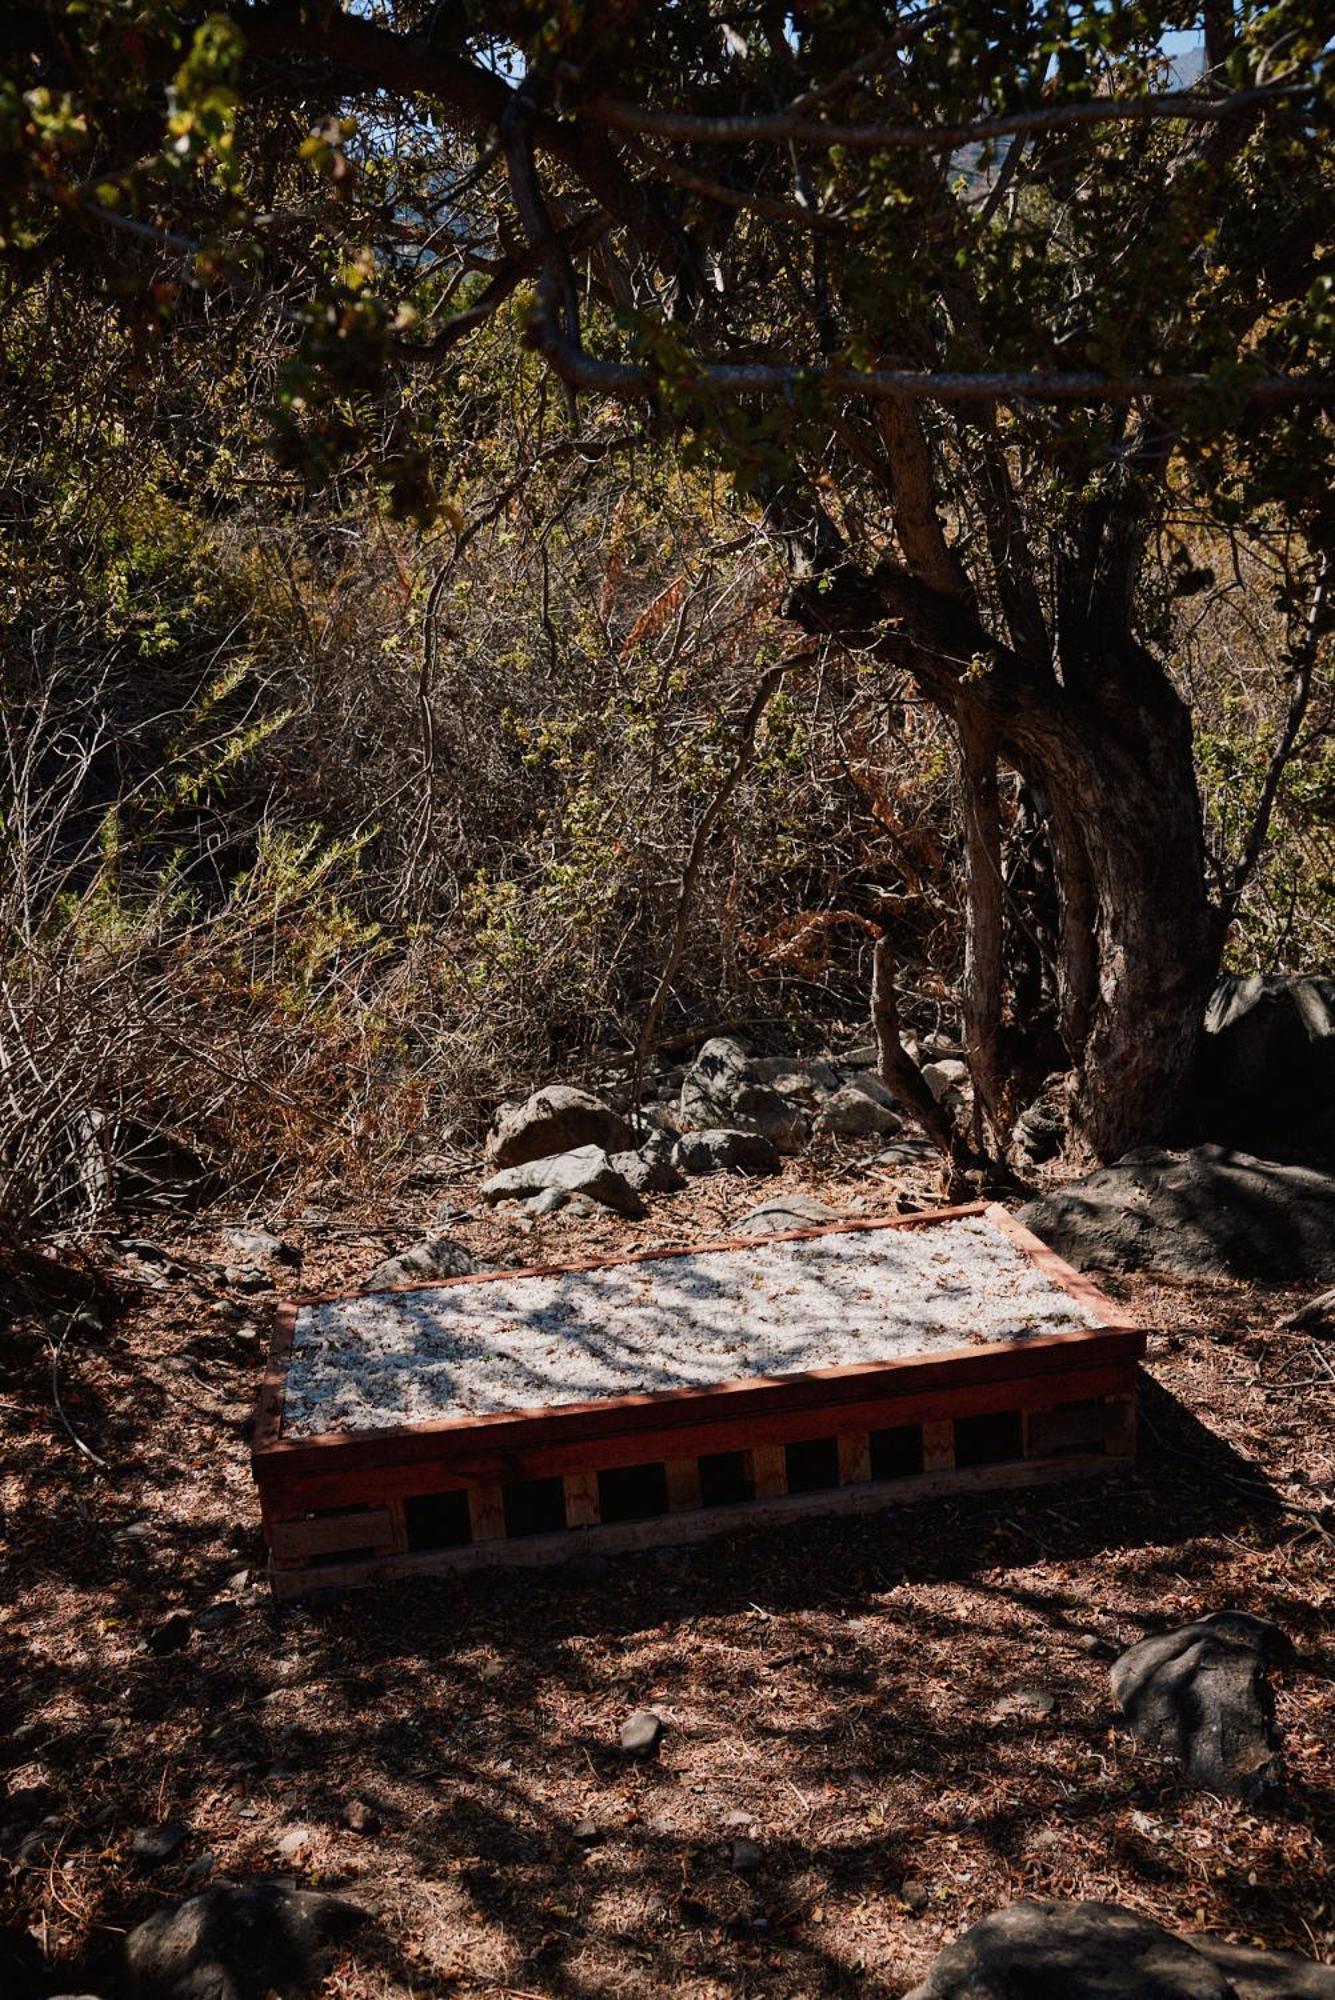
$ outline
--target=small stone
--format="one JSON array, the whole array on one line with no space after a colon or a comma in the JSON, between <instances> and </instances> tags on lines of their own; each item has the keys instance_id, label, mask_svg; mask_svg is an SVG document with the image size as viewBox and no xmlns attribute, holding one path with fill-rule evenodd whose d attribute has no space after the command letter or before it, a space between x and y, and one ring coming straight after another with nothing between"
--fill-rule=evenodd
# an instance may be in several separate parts
<instances>
[{"instance_id":1,"label":"small stone","mask_svg":"<svg viewBox=\"0 0 1335 2000\"><path fill-rule=\"evenodd\" d=\"M227 1598L204 1607L195 1614L194 1622L196 1629L202 1632L213 1632L224 1628L235 1621L239 1615L240 1608L234 1598Z\"/></svg>"},{"instance_id":2,"label":"small stone","mask_svg":"<svg viewBox=\"0 0 1335 2000\"><path fill-rule=\"evenodd\" d=\"M478 1262L465 1246L448 1237L440 1237L426 1240L383 1261L371 1272L366 1282L367 1290L380 1290L418 1282L472 1275L479 1270Z\"/></svg>"},{"instance_id":3,"label":"small stone","mask_svg":"<svg viewBox=\"0 0 1335 2000\"><path fill-rule=\"evenodd\" d=\"M1076 1642L1079 1649L1092 1657L1112 1657L1114 1649L1110 1641L1098 1633L1081 1633Z\"/></svg>"},{"instance_id":4,"label":"small stone","mask_svg":"<svg viewBox=\"0 0 1335 2000\"><path fill-rule=\"evenodd\" d=\"M217 1865L217 1856L210 1850L206 1850L189 1863L184 1872L184 1881L192 1887L198 1888L209 1881Z\"/></svg>"},{"instance_id":5,"label":"small stone","mask_svg":"<svg viewBox=\"0 0 1335 2000\"><path fill-rule=\"evenodd\" d=\"M295 1861L310 1848L312 1841L312 1833L310 1827L298 1826L289 1829L278 1837L275 1843L275 1850L283 1859Z\"/></svg>"},{"instance_id":6,"label":"small stone","mask_svg":"<svg viewBox=\"0 0 1335 2000\"><path fill-rule=\"evenodd\" d=\"M296 1265L301 1262L300 1252L271 1232L257 1228L237 1228L225 1232L225 1243L249 1263L262 1262Z\"/></svg>"},{"instance_id":7,"label":"small stone","mask_svg":"<svg viewBox=\"0 0 1335 2000\"><path fill-rule=\"evenodd\" d=\"M991 1721L998 1721L1021 1717L1044 1717L1052 1714L1057 1706L1056 1698L1049 1690L1036 1687L1022 1687L1002 1697L994 1706L990 1714Z\"/></svg>"},{"instance_id":8,"label":"small stone","mask_svg":"<svg viewBox=\"0 0 1335 2000\"><path fill-rule=\"evenodd\" d=\"M930 1901L930 1890L927 1884L915 1878L908 1878L902 1882L900 1889L900 1898L911 1911L919 1912L926 1908Z\"/></svg>"},{"instance_id":9,"label":"small stone","mask_svg":"<svg viewBox=\"0 0 1335 2000\"><path fill-rule=\"evenodd\" d=\"M188 1644L191 1628L191 1620L186 1612L178 1610L174 1612L150 1631L147 1642L149 1651L162 1656L182 1649Z\"/></svg>"},{"instance_id":10,"label":"small stone","mask_svg":"<svg viewBox=\"0 0 1335 2000\"><path fill-rule=\"evenodd\" d=\"M229 1286L246 1294L252 1294L273 1288L273 1279L269 1273L253 1266L226 1266L223 1271L223 1279Z\"/></svg>"},{"instance_id":11,"label":"small stone","mask_svg":"<svg viewBox=\"0 0 1335 2000\"><path fill-rule=\"evenodd\" d=\"M381 1820L374 1808L361 1798L354 1798L344 1807L343 1822L348 1830L358 1834L369 1835L377 1833L381 1826Z\"/></svg>"},{"instance_id":12,"label":"small stone","mask_svg":"<svg viewBox=\"0 0 1335 2000\"><path fill-rule=\"evenodd\" d=\"M570 1197L563 1189L549 1186L530 1198L523 1204L525 1212L528 1216L542 1218L559 1212L569 1204Z\"/></svg>"},{"instance_id":13,"label":"small stone","mask_svg":"<svg viewBox=\"0 0 1335 2000\"><path fill-rule=\"evenodd\" d=\"M143 1865L151 1867L160 1865L171 1859L189 1839L189 1828L180 1820L170 1820L155 1826L136 1829L130 1839L129 1851L132 1858Z\"/></svg>"},{"instance_id":14,"label":"small stone","mask_svg":"<svg viewBox=\"0 0 1335 2000\"><path fill-rule=\"evenodd\" d=\"M620 1733L621 1750L628 1757L647 1761L658 1754L664 1730L662 1719L653 1710L638 1710L631 1714L623 1724Z\"/></svg>"},{"instance_id":15,"label":"small stone","mask_svg":"<svg viewBox=\"0 0 1335 2000\"><path fill-rule=\"evenodd\" d=\"M250 1582L250 1570L245 1567L234 1572L227 1578L225 1587L228 1591L239 1595L246 1590Z\"/></svg>"},{"instance_id":16,"label":"small stone","mask_svg":"<svg viewBox=\"0 0 1335 2000\"><path fill-rule=\"evenodd\" d=\"M601 1838L601 1829L592 1818L584 1818L575 1823L573 1834L576 1841L585 1846L597 1845Z\"/></svg>"},{"instance_id":17,"label":"small stone","mask_svg":"<svg viewBox=\"0 0 1335 2000\"><path fill-rule=\"evenodd\" d=\"M748 1838L738 1838L731 1843L731 1865L734 1870L741 1873L752 1872L762 1864L762 1851L757 1842Z\"/></svg>"}]
</instances>

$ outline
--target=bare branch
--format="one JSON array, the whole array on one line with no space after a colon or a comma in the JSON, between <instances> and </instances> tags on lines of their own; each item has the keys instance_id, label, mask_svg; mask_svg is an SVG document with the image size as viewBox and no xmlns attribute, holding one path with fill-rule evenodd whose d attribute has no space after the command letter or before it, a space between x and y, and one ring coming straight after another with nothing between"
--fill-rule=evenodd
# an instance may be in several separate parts
<instances>
[{"instance_id":1,"label":"bare branch","mask_svg":"<svg viewBox=\"0 0 1335 2000\"><path fill-rule=\"evenodd\" d=\"M1167 93L1134 100L1093 99L950 126L853 124L807 121L790 110L755 116L710 116L662 111L613 99L595 98L582 108L588 121L618 130L678 140L734 145L776 141L866 151L898 149L925 151L949 150L993 139L1082 125L1178 119L1190 123L1219 123L1246 111L1312 94L1319 86L1313 82L1256 86L1213 99L1182 93Z\"/></svg>"}]
</instances>

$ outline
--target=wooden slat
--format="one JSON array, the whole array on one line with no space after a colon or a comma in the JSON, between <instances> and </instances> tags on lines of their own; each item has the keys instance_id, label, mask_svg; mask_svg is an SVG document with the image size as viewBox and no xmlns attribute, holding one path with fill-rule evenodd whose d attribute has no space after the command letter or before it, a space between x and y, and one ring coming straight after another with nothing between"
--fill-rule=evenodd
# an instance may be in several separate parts
<instances>
[{"instance_id":1,"label":"wooden slat","mask_svg":"<svg viewBox=\"0 0 1335 2000\"><path fill-rule=\"evenodd\" d=\"M358 1501L380 1503L392 1496L445 1490L470 1484L465 1467L479 1483L556 1476L583 1468L610 1469L656 1457L669 1460L798 1440L813 1433L812 1410L802 1406L757 1415L737 1412L726 1402L716 1420L588 1439L580 1437L497 1453L483 1448L479 1439L467 1453L451 1452L449 1458L390 1450L378 1462L362 1453L323 1452L312 1470L271 1459L260 1475L265 1511L281 1518L313 1507ZM952 1384L949 1378L906 1392L903 1380L877 1382L877 1396L831 1407L825 1431L853 1433L955 1415L987 1414L1001 1408L1050 1407L1054 1401L1111 1396L1123 1400L1134 1394L1135 1366L1129 1359L1110 1364L1067 1368L1067 1372Z\"/></svg>"},{"instance_id":2,"label":"wooden slat","mask_svg":"<svg viewBox=\"0 0 1335 2000\"><path fill-rule=\"evenodd\" d=\"M566 1519L569 1528L583 1528L597 1525L601 1519L600 1501L596 1471L579 1471L566 1474L564 1480Z\"/></svg>"},{"instance_id":3,"label":"wooden slat","mask_svg":"<svg viewBox=\"0 0 1335 2000\"><path fill-rule=\"evenodd\" d=\"M392 1515L387 1508L300 1521L275 1523L270 1530L270 1547L275 1560L283 1562L305 1561L314 1556L353 1550L394 1549L395 1539Z\"/></svg>"},{"instance_id":4,"label":"wooden slat","mask_svg":"<svg viewBox=\"0 0 1335 2000\"><path fill-rule=\"evenodd\" d=\"M1026 1450L1031 1457L1040 1458L1099 1447L1106 1450L1117 1448L1128 1431L1127 1415L1131 1407L1128 1403L1096 1402L1032 1412L1029 1417Z\"/></svg>"},{"instance_id":5,"label":"wooden slat","mask_svg":"<svg viewBox=\"0 0 1335 2000\"><path fill-rule=\"evenodd\" d=\"M503 1493L498 1484L483 1484L468 1489L468 1504L471 1530L474 1543L505 1538L506 1530Z\"/></svg>"},{"instance_id":6,"label":"wooden slat","mask_svg":"<svg viewBox=\"0 0 1335 2000\"><path fill-rule=\"evenodd\" d=\"M698 1458L666 1460L665 1468L669 1511L697 1509L701 1506L701 1484Z\"/></svg>"},{"instance_id":7,"label":"wooden slat","mask_svg":"<svg viewBox=\"0 0 1335 2000\"><path fill-rule=\"evenodd\" d=\"M781 1444L759 1444L751 1447L752 1488L756 1501L787 1495L787 1471L785 1451Z\"/></svg>"},{"instance_id":8,"label":"wooden slat","mask_svg":"<svg viewBox=\"0 0 1335 2000\"><path fill-rule=\"evenodd\" d=\"M286 1600L312 1588L359 1586L393 1578L466 1571L507 1563L525 1566L554 1565L586 1551L614 1554L657 1545L668 1545L781 1525L803 1516L864 1514L953 1494L1010 1490L1078 1477L1115 1475L1122 1461L1101 1455L1081 1455L1062 1459L963 1469L830 1489L810 1494L782 1496L693 1513L667 1514L648 1521L589 1527L577 1533L560 1533L341 1565L307 1571L272 1569L269 1577L275 1597Z\"/></svg>"},{"instance_id":9,"label":"wooden slat","mask_svg":"<svg viewBox=\"0 0 1335 2000\"><path fill-rule=\"evenodd\" d=\"M871 1480L870 1436L864 1432L842 1435L838 1437L839 1473L841 1485L851 1485Z\"/></svg>"},{"instance_id":10,"label":"wooden slat","mask_svg":"<svg viewBox=\"0 0 1335 2000\"><path fill-rule=\"evenodd\" d=\"M924 1473L947 1470L955 1466L954 1424L952 1418L927 1419L922 1424L923 1460Z\"/></svg>"}]
</instances>

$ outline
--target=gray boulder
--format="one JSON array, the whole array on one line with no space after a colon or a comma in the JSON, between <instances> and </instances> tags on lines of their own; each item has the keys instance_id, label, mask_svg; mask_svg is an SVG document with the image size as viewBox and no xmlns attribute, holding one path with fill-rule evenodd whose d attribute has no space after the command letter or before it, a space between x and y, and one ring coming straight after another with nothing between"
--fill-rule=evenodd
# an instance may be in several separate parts
<instances>
[{"instance_id":1,"label":"gray boulder","mask_svg":"<svg viewBox=\"0 0 1335 2000\"><path fill-rule=\"evenodd\" d=\"M779 1172L780 1160L777 1148L766 1136L758 1132L733 1129L708 1129L684 1134L674 1149L674 1162L685 1174L700 1176L726 1171L738 1171L757 1177Z\"/></svg>"},{"instance_id":2,"label":"gray boulder","mask_svg":"<svg viewBox=\"0 0 1335 2000\"><path fill-rule=\"evenodd\" d=\"M637 1217L645 1213L641 1199L603 1149L590 1144L553 1157L533 1160L501 1170L482 1184L480 1192L484 1200L492 1204L508 1199L522 1199L552 1187L571 1197L582 1196L627 1217Z\"/></svg>"},{"instance_id":3,"label":"gray boulder","mask_svg":"<svg viewBox=\"0 0 1335 2000\"><path fill-rule=\"evenodd\" d=\"M1204 1935L1194 1935L1190 1940L1194 1949L1225 1974L1236 2000L1335 2000L1335 1969L1290 1952L1273 1952Z\"/></svg>"},{"instance_id":4,"label":"gray boulder","mask_svg":"<svg viewBox=\"0 0 1335 2000\"><path fill-rule=\"evenodd\" d=\"M1177 1758L1195 1782L1208 1790L1263 1803L1282 1790L1283 1764L1267 1670L1293 1659L1293 1646L1277 1626L1246 1612L1226 1611L1210 1614L1183 1627L1142 1640L1119 1657L1110 1671L1113 1692L1138 1739Z\"/></svg>"},{"instance_id":5,"label":"gray boulder","mask_svg":"<svg viewBox=\"0 0 1335 2000\"><path fill-rule=\"evenodd\" d=\"M750 1211L736 1227L736 1235L763 1237L816 1227L845 1219L837 1211L815 1198L797 1193L777 1196Z\"/></svg>"},{"instance_id":6,"label":"gray boulder","mask_svg":"<svg viewBox=\"0 0 1335 2000\"><path fill-rule=\"evenodd\" d=\"M968 1065L958 1057L947 1057L939 1060L926 1062L922 1067L923 1078L935 1099L940 1102L950 1097L957 1097L971 1089Z\"/></svg>"},{"instance_id":7,"label":"gray boulder","mask_svg":"<svg viewBox=\"0 0 1335 2000\"><path fill-rule=\"evenodd\" d=\"M234 1228L225 1232L225 1240L241 1261L247 1263L274 1263L286 1265L298 1265L302 1260L299 1251L272 1232L258 1228Z\"/></svg>"},{"instance_id":8,"label":"gray boulder","mask_svg":"<svg viewBox=\"0 0 1335 2000\"><path fill-rule=\"evenodd\" d=\"M275 1881L259 1880L240 1885L218 1884L184 1902L161 1909L129 1933L123 1946L128 1983L137 2000L261 2000L270 1992L294 1992L309 1986L319 1977L321 1950L367 1921L367 1912L341 1898L309 1891L293 1890Z\"/></svg>"},{"instance_id":9,"label":"gray boulder","mask_svg":"<svg viewBox=\"0 0 1335 2000\"><path fill-rule=\"evenodd\" d=\"M840 1074L831 1063L818 1059L788 1056L751 1058L748 1064L749 1074L754 1081L776 1091L782 1096L808 1109L813 1109L840 1087Z\"/></svg>"},{"instance_id":10,"label":"gray boulder","mask_svg":"<svg viewBox=\"0 0 1335 2000\"><path fill-rule=\"evenodd\" d=\"M1207 1008L1195 1079L1194 1121L1207 1138L1240 1147L1335 1160L1335 977L1231 976L1220 981Z\"/></svg>"},{"instance_id":11,"label":"gray boulder","mask_svg":"<svg viewBox=\"0 0 1335 2000\"><path fill-rule=\"evenodd\" d=\"M636 1193L664 1193L679 1190L684 1184L683 1176L672 1163L672 1144L665 1149L657 1142L638 1151L619 1153L611 1156L611 1165Z\"/></svg>"},{"instance_id":12,"label":"gray boulder","mask_svg":"<svg viewBox=\"0 0 1335 2000\"><path fill-rule=\"evenodd\" d=\"M465 1246L447 1236L427 1240L381 1262L372 1272L366 1282L367 1290L380 1290L424 1281L472 1275L482 1267Z\"/></svg>"},{"instance_id":13,"label":"gray boulder","mask_svg":"<svg viewBox=\"0 0 1335 2000\"><path fill-rule=\"evenodd\" d=\"M594 1147L609 1153L634 1149L635 1136L627 1120L591 1093L574 1086L555 1083L536 1092L523 1102L502 1105L496 1115L486 1143L487 1157L499 1168L520 1166L529 1162Z\"/></svg>"},{"instance_id":14,"label":"gray boulder","mask_svg":"<svg viewBox=\"0 0 1335 2000\"><path fill-rule=\"evenodd\" d=\"M1228 1276L1271 1282L1320 1285L1335 1279L1335 1177L1310 1167L1261 1159L1210 1145L1179 1152L1144 1147L1025 1206L1018 1218L1076 1267L1150 1271L1179 1276Z\"/></svg>"},{"instance_id":15,"label":"gray boulder","mask_svg":"<svg viewBox=\"0 0 1335 2000\"><path fill-rule=\"evenodd\" d=\"M684 1134L724 1129L762 1134L781 1150L797 1150L808 1132L809 1116L803 1105L758 1077L744 1045L730 1037L716 1037L703 1045L684 1077L677 1116Z\"/></svg>"},{"instance_id":16,"label":"gray boulder","mask_svg":"<svg viewBox=\"0 0 1335 2000\"><path fill-rule=\"evenodd\" d=\"M857 1138L894 1135L902 1130L903 1122L888 1091L875 1076L864 1075L843 1084L825 1100L816 1116L814 1128L817 1133L832 1137Z\"/></svg>"},{"instance_id":17,"label":"gray boulder","mask_svg":"<svg viewBox=\"0 0 1335 2000\"><path fill-rule=\"evenodd\" d=\"M1112 1903L1022 1901L992 1913L955 1940L935 1960L925 1980L905 2000L1237 2000L1227 1975L1187 1942L1148 1919Z\"/></svg>"}]
</instances>

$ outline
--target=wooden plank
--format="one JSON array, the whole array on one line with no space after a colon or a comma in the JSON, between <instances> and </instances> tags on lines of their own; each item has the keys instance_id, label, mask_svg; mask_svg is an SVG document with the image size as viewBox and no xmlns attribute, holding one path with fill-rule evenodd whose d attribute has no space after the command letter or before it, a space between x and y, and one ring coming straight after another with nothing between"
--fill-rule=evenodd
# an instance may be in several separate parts
<instances>
[{"instance_id":1,"label":"wooden plank","mask_svg":"<svg viewBox=\"0 0 1335 2000\"><path fill-rule=\"evenodd\" d=\"M1119 1331L1107 1335L1039 1336L1031 1341L767 1379L567 1407L563 1410L468 1419L458 1424L424 1425L370 1432L329 1433L301 1445L283 1444L253 1457L252 1468L262 1492L281 1500L285 1488L336 1463L340 1470L428 1462L463 1482L486 1478L506 1480L529 1475L518 1469L546 1445L569 1450L587 1441L600 1447L589 1460L609 1466L613 1461L603 1448L615 1438L622 1463L642 1462L647 1456L693 1456L701 1449L690 1436L703 1425L783 1416L804 1411L838 1412L834 1429L862 1428L858 1407L883 1399L925 1398L920 1407L930 1414L930 1393L1009 1383L1034 1384L1016 1392L1010 1407L1123 1389L1144 1346L1144 1334ZM1045 1378L1101 1368L1110 1372L1104 1388L1042 1389ZM659 1448L651 1454L645 1438L650 1437Z\"/></svg>"},{"instance_id":2,"label":"wooden plank","mask_svg":"<svg viewBox=\"0 0 1335 2000\"><path fill-rule=\"evenodd\" d=\"M581 1469L609 1469L654 1458L668 1460L800 1440L813 1434L813 1411L802 1409L584 1441L556 1443L499 1454L476 1450L466 1459L415 1458L405 1463L395 1450L381 1464L325 1452L316 1472L272 1462L260 1481L266 1509L283 1518L319 1505L379 1504L393 1497L467 1487L464 1465L482 1482L558 1476ZM1134 1368L1128 1361L1105 1367L1070 1369L1064 1375L1012 1378L961 1386L937 1385L913 1394L887 1394L818 1413L827 1433L868 1431L929 1420L1109 1396L1125 1401L1134 1393Z\"/></svg>"},{"instance_id":3,"label":"wooden plank","mask_svg":"<svg viewBox=\"0 0 1335 2000\"><path fill-rule=\"evenodd\" d=\"M1060 1456L1071 1451L1101 1448L1106 1450L1124 1438L1127 1430L1126 1414L1130 1404L1100 1401L1075 1404L1029 1413L1026 1449L1031 1457Z\"/></svg>"},{"instance_id":4,"label":"wooden plank","mask_svg":"<svg viewBox=\"0 0 1335 2000\"><path fill-rule=\"evenodd\" d=\"M840 1435L837 1440L838 1448L840 1485L850 1485L871 1480L870 1438L867 1432Z\"/></svg>"},{"instance_id":5,"label":"wooden plank","mask_svg":"<svg viewBox=\"0 0 1335 2000\"><path fill-rule=\"evenodd\" d=\"M701 1506L701 1486L699 1462L696 1457L667 1460L665 1464L668 1503L669 1511L697 1509Z\"/></svg>"},{"instance_id":6,"label":"wooden plank","mask_svg":"<svg viewBox=\"0 0 1335 2000\"><path fill-rule=\"evenodd\" d=\"M307 1520L275 1523L270 1530L270 1548L276 1562L304 1562L314 1556L346 1551L395 1547L393 1520L389 1511L382 1509Z\"/></svg>"},{"instance_id":7,"label":"wooden plank","mask_svg":"<svg viewBox=\"0 0 1335 2000\"><path fill-rule=\"evenodd\" d=\"M752 1490L757 1501L787 1495L787 1471L785 1451L781 1444L757 1444L751 1448Z\"/></svg>"},{"instance_id":8,"label":"wooden plank","mask_svg":"<svg viewBox=\"0 0 1335 2000\"><path fill-rule=\"evenodd\" d=\"M567 1526L572 1529L590 1527L599 1524L601 1519L600 1499L596 1471L578 1471L564 1475L565 1506Z\"/></svg>"},{"instance_id":9,"label":"wooden plank","mask_svg":"<svg viewBox=\"0 0 1335 2000\"><path fill-rule=\"evenodd\" d=\"M504 1538L507 1532L502 1488L496 1484L483 1484L467 1488L469 1518L474 1543Z\"/></svg>"},{"instance_id":10,"label":"wooden plank","mask_svg":"<svg viewBox=\"0 0 1335 2000\"><path fill-rule=\"evenodd\" d=\"M953 1417L926 1419L922 1424L923 1460L924 1473L947 1470L955 1466L954 1428Z\"/></svg>"},{"instance_id":11,"label":"wooden plank","mask_svg":"<svg viewBox=\"0 0 1335 2000\"><path fill-rule=\"evenodd\" d=\"M586 1551L615 1554L653 1546L669 1546L786 1524L804 1516L865 1514L944 1496L1040 1486L1068 1479L1117 1474L1125 1462L1102 1455L1080 1455L1062 1459L962 1469L772 1498L631 1523L593 1526L575 1533L557 1533L319 1568L308 1571L270 1569L270 1583L276 1598L288 1599L313 1588L352 1587L447 1572L464 1572L503 1563L526 1567L560 1563Z\"/></svg>"}]
</instances>

